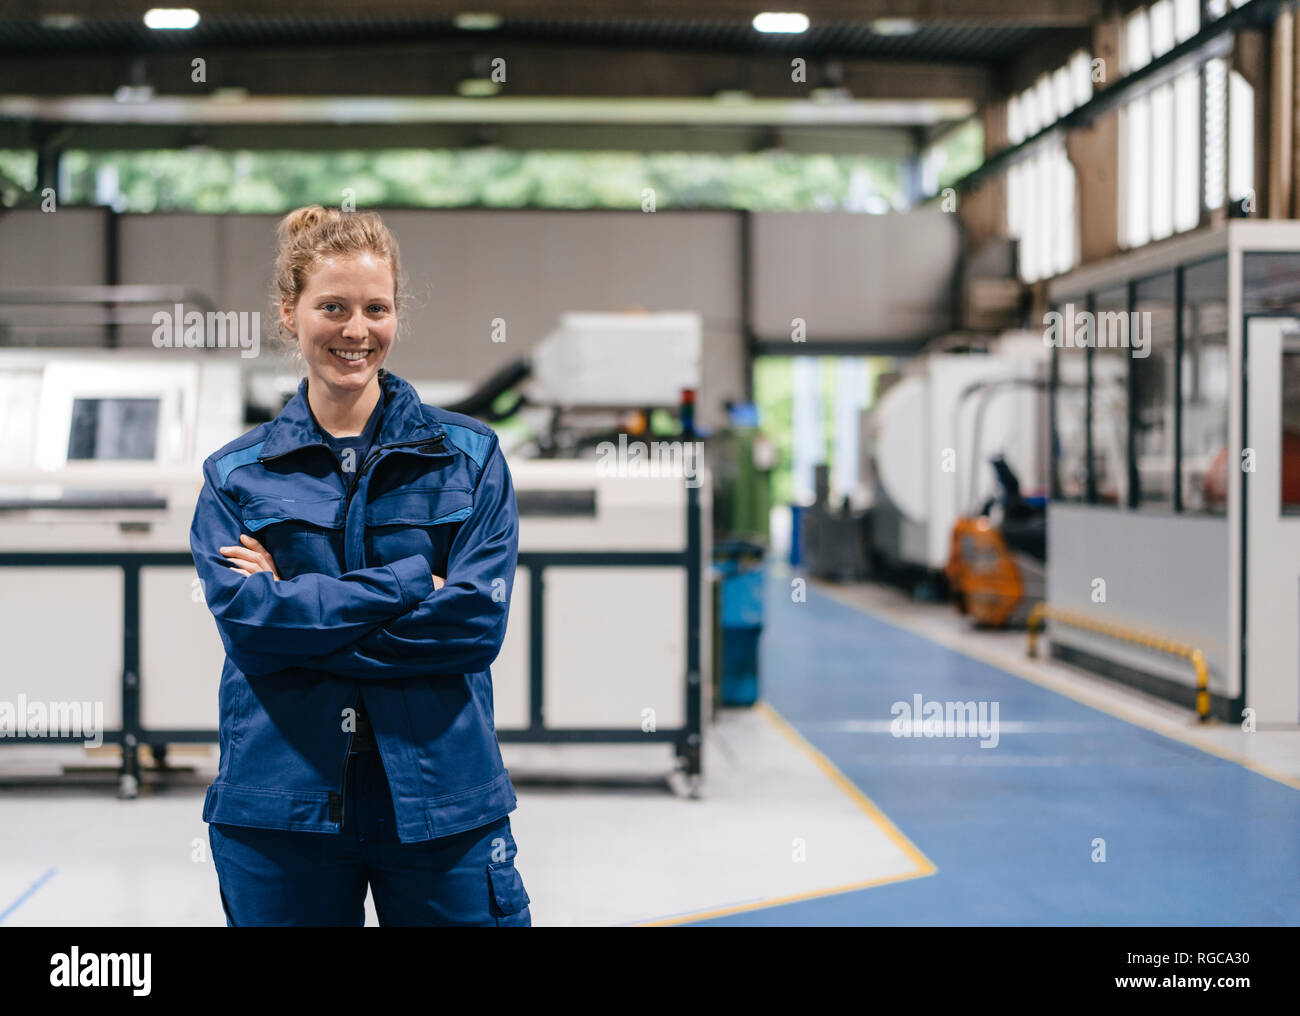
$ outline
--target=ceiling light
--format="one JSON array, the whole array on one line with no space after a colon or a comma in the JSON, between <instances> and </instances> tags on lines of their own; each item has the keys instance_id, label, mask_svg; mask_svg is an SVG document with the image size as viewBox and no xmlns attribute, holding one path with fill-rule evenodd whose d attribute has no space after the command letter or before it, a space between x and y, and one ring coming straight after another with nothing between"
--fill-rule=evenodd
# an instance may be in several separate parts
<instances>
[{"instance_id":1,"label":"ceiling light","mask_svg":"<svg viewBox=\"0 0 1300 1016\"><path fill-rule=\"evenodd\" d=\"M840 86L832 87L818 87L811 90L810 97L814 102L827 105L848 103L853 101L853 96L849 89Z\"/></svg>"},{"instance_id":2,"label":"ceiling light","mask_svg":"<svg viewBox=\"0 0 1300 1016\"><path fill-rule=\"evenodd\" d=\"M147 11L144 15L144 24L151 29L190 29L197 25L200 19L197 11L187 8L180 9L160 8L154 8Z\"/></svg>"},{"instance_id":3,"label":"ceiling light","mask_svg":"<svg viewBox=\"0 0 1300 1016\"><path fill-rule=\"evenodd\" d=\"M499 27L502 22L501 16L493 13L485 12L465 12L454 15L453 23L456 28L469 31L478 31L493 30Z\"/></svg>"},{"instance_id":4,"label":"ceiling light","mask_svg":"<svg viewBox=\"0 0 1300 1016\"><path fill-rule=\"evenodd\" d=\"M484 97L493 96L501 92L499 83L489 78L468 78L460 81L457 87L458 94L464 97Z\"/></svg>"},{"instance_id":5,"label":"ceiling light","mask_svg":"<svg viewBox=\"0 0 1300 1016\"><path fill-rule=\"evenodd\" d=\"M153 87L147 85L121 85L114 91L114 100L119 103L146 103L153 97Z\"/></svg>"},{"instance_id":6,"label":"ceiling light","mask_svg":"<svg viewBox=\"0 0 1300 1016\"><path fill-rule=\"evenodd\" d=\"M807 16L800 13L764 12L755 16L752 22L753 28L757 31L767 33L790 33L794 34L806 32L810 24Z\"/></svg>"},{"instance_id":7,"label":"ceiling light","mask_svg":"<svg viewBox=\"0 0 1300 1016\"><path fill-rule=\"evenodd\" d=\"M878 35L891 36L897 36L914 34L920 28L919 23L913 20L904 18L881 18L873 20L870 24L872 32Z\"/></svg>"}]
</instances>

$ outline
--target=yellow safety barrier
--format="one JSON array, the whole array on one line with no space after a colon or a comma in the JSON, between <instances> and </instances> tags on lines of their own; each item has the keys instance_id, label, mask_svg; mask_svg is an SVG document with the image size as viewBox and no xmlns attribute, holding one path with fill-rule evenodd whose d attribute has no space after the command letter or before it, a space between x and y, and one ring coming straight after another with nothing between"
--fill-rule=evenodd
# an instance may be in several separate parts
<instances>
[{"instance_id":1,"label":"yellow safety barrier","mask_svg":"<svg viewBox=\"0 0 1300 1016\"><path fill-rule=\"evenodd\" d=\"M1027 621L1028 635L1028 656L1037 656L1037 636L1046 619L1112 637L1185 658L1191 662L1195 671L1197 684L1196 707L1199 721L1203 723L1210 719L1209 712L1208 670L1203 653L1198 649L1175 641L1153 636L1122 626L1097 620L1089 615L1053 607L1041 602L1032 608Z\"/></svg>"}]
</instances>

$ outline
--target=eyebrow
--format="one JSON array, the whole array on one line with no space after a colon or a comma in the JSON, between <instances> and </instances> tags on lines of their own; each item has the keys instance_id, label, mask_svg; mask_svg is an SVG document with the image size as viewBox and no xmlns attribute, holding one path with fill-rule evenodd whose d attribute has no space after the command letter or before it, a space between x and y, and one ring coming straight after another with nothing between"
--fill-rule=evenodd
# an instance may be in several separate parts
<instances>
[{"instance_id":1,"label":"eyebrow","mask_svg":"<svg viewBox=\"0 0 1300 1016\"><path fill-rule=\"evenodd\" d=\"M317 299L347 300L347 298L337 294L329 293L323 293ZM366 299L372 302L378 301L387 302L391 302L391 298L386 296L373 296Z\"/></svg>"}]
</instances>

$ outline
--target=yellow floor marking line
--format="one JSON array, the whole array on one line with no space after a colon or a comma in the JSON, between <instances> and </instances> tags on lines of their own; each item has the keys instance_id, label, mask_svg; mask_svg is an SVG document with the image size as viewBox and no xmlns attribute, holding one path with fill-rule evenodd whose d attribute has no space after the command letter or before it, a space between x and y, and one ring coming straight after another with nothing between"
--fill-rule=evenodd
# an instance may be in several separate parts
<instances>
[{"instance_id":1,"label":"yellow floor marking line","mask_svg":"<svg viewBox=\"0 0 1300 1016\"><path fill-rule=\"evenodd\" d=\"M1224 748L1196 737L1174 724L1149 718L1084 690L1064 687L1059 680L1038 673L1027 663L972 648L948 632L932 630L926 626L907 619L902 612L878 605L868 605L856 599L846 592L816 581L818 590L837 602L932 642L977 662L983 663L1134 725L1155 732L1236 764L1293 789L1300 790L1300 780ZM1117 690L1126 689L1121 685L1117 685Z\"/></svg>"},{"instance_id":2,"label":"yellow floor marking line","mask_svg":"<svg viewBox=\"0 0 1300 1016\"><path fill-rule=\"evenodd\" d=\"M697 912L664 919L635 923L637 927L665 926L693 922L880 886L936 874L938 868L889 818L820 751L805 738L767 702L760 701L752 708L770 722L860 807L885 834L915 864L915 870L854 883L763 900L751 903Z\"/></svg>"}]
</instances>

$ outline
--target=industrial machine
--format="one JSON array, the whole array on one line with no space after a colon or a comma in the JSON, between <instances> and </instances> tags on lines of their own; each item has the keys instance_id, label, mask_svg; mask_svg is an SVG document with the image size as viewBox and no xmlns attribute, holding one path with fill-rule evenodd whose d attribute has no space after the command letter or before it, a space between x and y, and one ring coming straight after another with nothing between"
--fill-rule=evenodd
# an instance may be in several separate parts
<instances>
[{"instance_id":1,"label":"industrial machine","mask_svg":"<svg viewBox=\"0 0 1300 1016\"><path fill-rule=\"evenodd\" d=\"M954 525L950 558L945 572L955 605L978 626L1001 627L1026 623L1034 606L1043 600L1045 584L1045 497L1026 498L1021 493L1019 481L1000 454L991 460L1002 491L970 515L961 517Z\"/></svg>"},{"instance_id":2,"label":"industrial machine","mask_svg":"<svg viewBox=\"0 0 1300 1016\"><path fill-rule=\"evenodd\" d=\"M620 475L604 470L597 460L509 460L520 516L520 547L507 636L492 670L497 727L500 741L671 743L695 791L701 767L703 692L711 680L711 620L709 587L711 478L704 470L699 487L688 486L679 476Z\"/></svg>"},{"instance_id":3,"label":"industrial machine","mask_svg":"<svg viewBox=\"0 0 1300 1016\"><path fill-rule=\"evenodd\" d=\"M759 412L755 405L727 403L729 418L727 426L709 434L708 448L715 489L713 523L715 532L725 538L741 539L764 544L768 543L772 500L772 474L778 460L778 452L772 440L759 429Z\"/></svg>"},{"instance_id":4,"label":"industrial machine","mask_svg":"<svg viewBox=\"0 0 1300 1016\"><path fill-rule=\"evenodd\" d=\"M865 420L864 472L870 479L874 500L869 524L871 557L875 573L898 575L914 583L918 593L936 595L950 558L953 528L959 517L997 492L996 476L986 465L990 456L998 452L1018 475L1032 477L1044 472L1047 459L1044 401L1031 384L1044 374L1046 349L1040 334L1011 332L978 350L934 352L918 356L879 396ZM993 398L964 398L966 392L996 392Z\"/></svg>"},{"instance_id":5,"label":"industrial machine","mask_svg":"<svg viewBox=\"0 0 1300 1016\"><path fill-rule=\"evenodd\" d=\"M954 605L978 626L999 627L1027 622L1031 608L1042 600L1045 582L1045 520L1047 481L1046 472L1031 478L1031 494L1022 493L1021 481L1000 451L986 459L996 478L999 493L978 503L975 499L983 446L984 421L989 408L997 399L1016 392L1031 391L1039 396L1034 426L1046 424L1047 377L993 378L972 383L960 395L953 415L959 414L964 401L973 398L975 409L970 443L977 462L963 473L969 477L969 489L964 493L970 508L953 525L950 556L944 572Z\"/></svg>"},{"instance_id":6,"label":"industrial machine","mask_svg":"<svg viewBox=\"0 0 1300 1016\"><path fill-rule=\"evenodd\" d=\"M0 615L5 633L6 665L0 672L0 700L99 704L103 728L95 736L123 745L122 791L129 796L137 790L136 749L147 742L161 761L169 743L214 740L218 685L224 654L196 576L189 548L189 530L200 486L202 458L241 432L239 358L208 351L0 349L0 433ZM42 740L83 741L81 737L52 738L47 731L29 736Z\"/></svg>"},{"instance_id":7,"label":"industrial machine","mask_svg":"<svg viewBox=\"0 0 1300 1016\"><path fill-rule=\"evenodd\" d=\"M698 314L691 312L570 312L562 315L559 324L524 357L505 365L468 395L438 405L492 422L510 419L521 438L503 438L505 445L528 457L563 458L582 457L623 436L650 438L651 417L657 409L672 413L683 437L695 438L693 404L701 384L702 323Z\"/></svg>"},{"instance_id":8,"label":"industrial machine","mask_svg":"<svg viewBox=\"0 0 1300 1016\"><path fill-rule=\"evenodd\" d=\"M501 741L672 743L694 794L698 792L704 693L712 677L712 602L707 565L711 556L713 478L694 427L693 399L700 386L701 323L697 313L573 313L523 359L501 369L471 394L444 407L497 420L514 417L516 437L508 455L520 513L520 550L509 632L493 671L497 726ZM679 434L655 435L649 419L658 410L680 417Z\"/></svg>"},{"instance_id":9,"label":"industrial machine","mask_svg":"<svg viewBox=\"0 0 1300 1016\"><path fill-rule=\"evenodd\" d=\"M1230 722L1296 724L1300 718L1300 457L1290 451L1300 442L1300 223L1230 220L1220 227L1168 240L1154 248L1074 272L1049 283L1049 301L1058 313L1108 315L1138 330L1136 343L1055 348L1053 497L1048 509L1047 604L1088 624L1050 620L1053 655L1179 703L1197 703L1197 668L1161 646L1181 643L1199 652L1208 670L1210 713Z\"/></svg>"},{"instance_id":10,"label":"industrial machine","mask_svg":"<svg viewBox=\"0 0 1300 1016\"><path fill-rule=\"evenodd\" d=\"M714 579L713 628L715 689L714 706L751 706L760 698L760 638L764 621L764 563L770 539L771 481L778 454L773 441L759 429L759 412L756 405L728 403L729 424L708 437L714 491L713 512L714 548L712 559Z\"/></svg>"},{"instance_id":11,"label":"industrial machine","mask_svg":"<svg viewBox=\"0 0 1300 1016\"><path fill-rule=\"evenodd\" d=\"M259 389L264 415L285 395L283 380L243 373L238 352L209 349L0 349L0 610L7 662L0 674L0 702L101 703L102 740L122 745L121 794L134 797L139 787L138 748L148 744L161 765L169 743L216 741L218 685L224 654L189 552L189 531L206 455L245 431L248 393ZM525 369L513 365L490 380L535 378L526 395L547 423L536 442L506 452L520 515L519 560L507 637L493 670L496 717L501 741L668 743L698 794L703 728L702 693L711 681L711 598L708 585L712 480L691 427L672 440L617 441L619 412L681 407L683 390L699 389L698 315L575 315L566 315L558 335ZM9 741L83 743L82 736L48 737L46 732L3 731ZM466 400L491 405L481 385ZM581 458L556 458L562 449L579 450Z\"/></svg>"},{"instance_id":12,"label":"industrial machine","mask_svg":"<svg viewBox=\"0 0 1300 1016\"><path fill-rule=\"evenodd\" d=\"M830 498L829 466L821 463L814 468L814 503L802 511L801 528L802 549L805 565L810 574L826 580L846 583L865 580L868 573L867 547L870 539L870 512L853 509L847 496L838 504L832 504Z\"/></svg>"}]
</instances>

